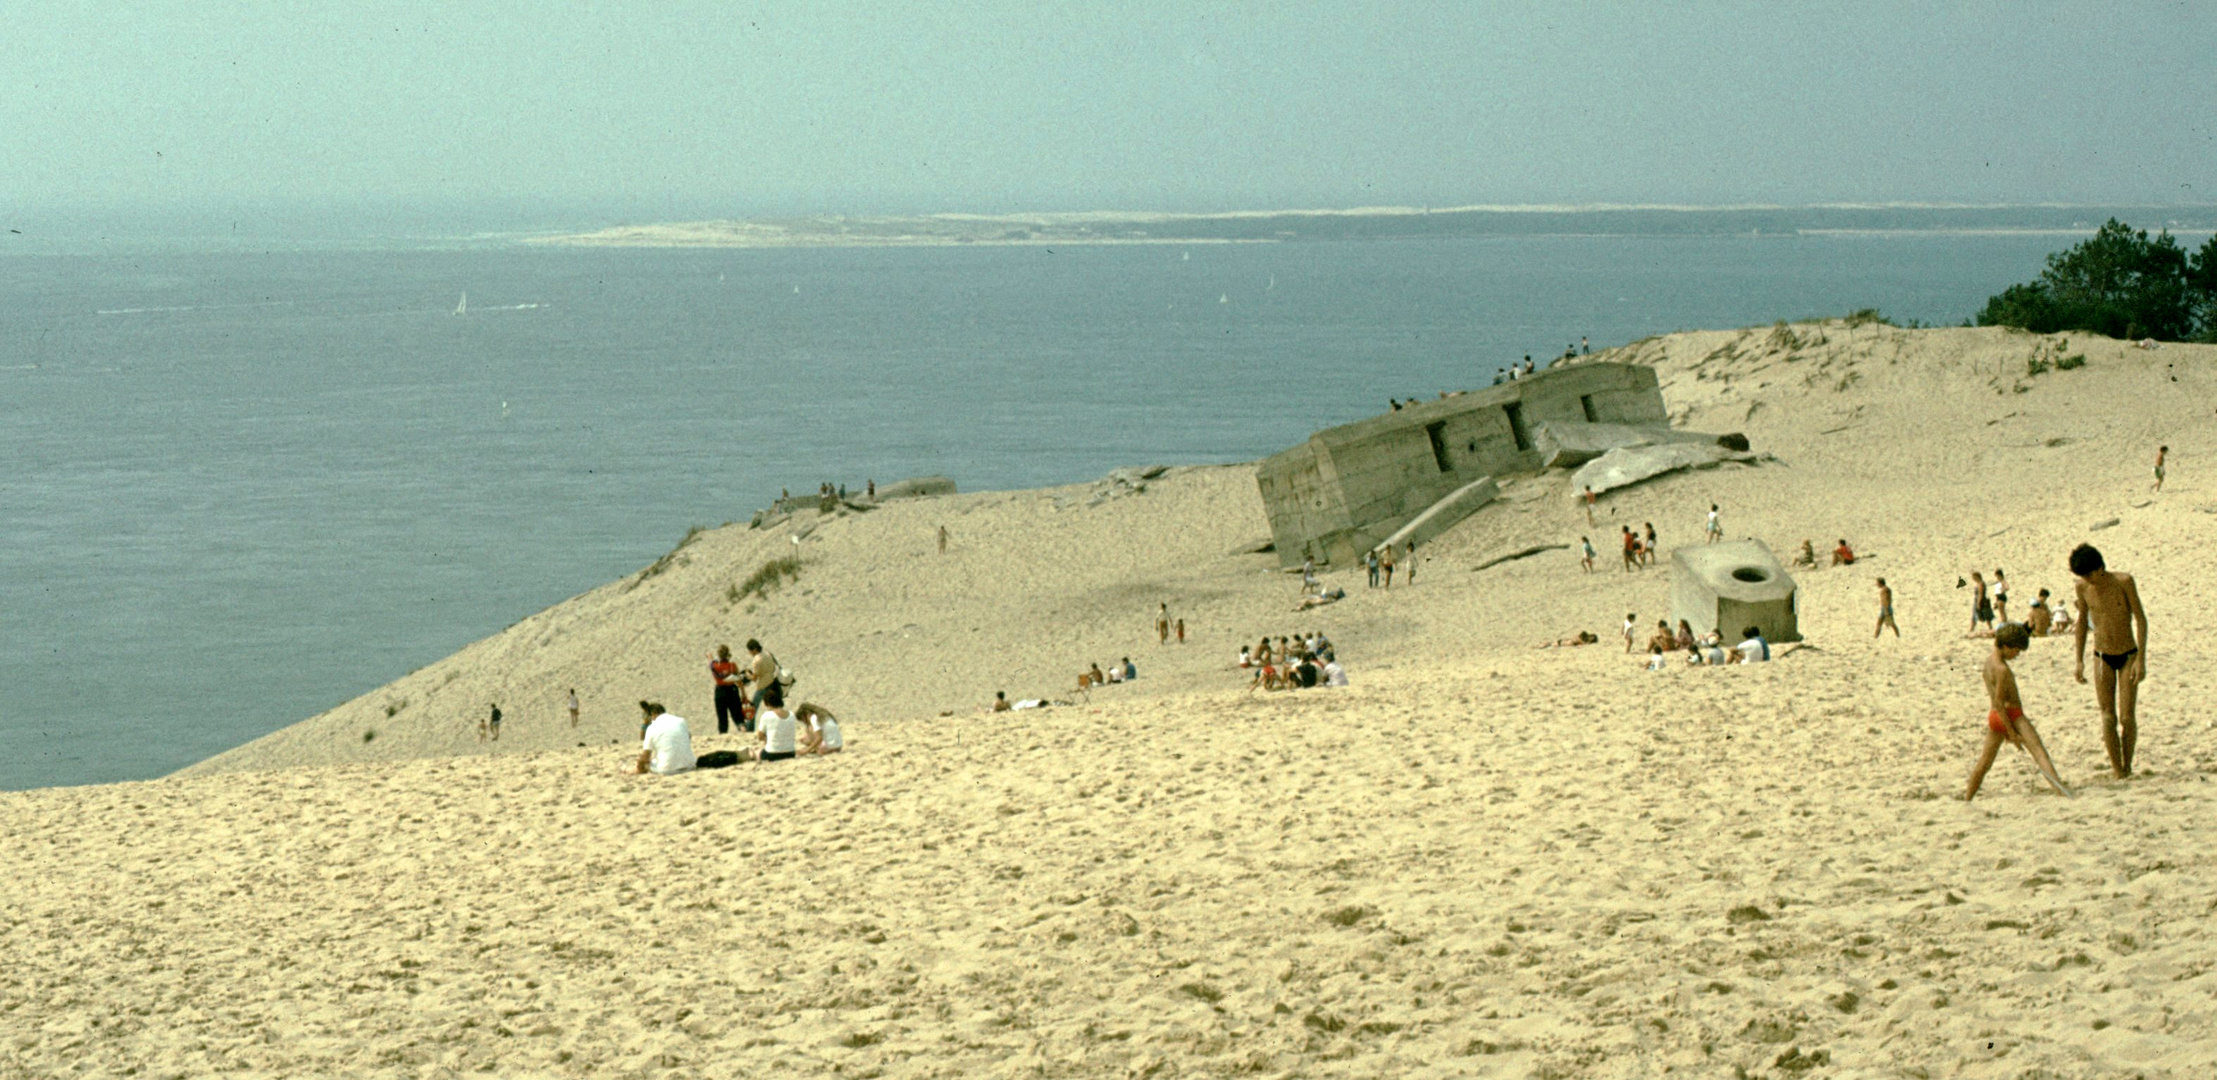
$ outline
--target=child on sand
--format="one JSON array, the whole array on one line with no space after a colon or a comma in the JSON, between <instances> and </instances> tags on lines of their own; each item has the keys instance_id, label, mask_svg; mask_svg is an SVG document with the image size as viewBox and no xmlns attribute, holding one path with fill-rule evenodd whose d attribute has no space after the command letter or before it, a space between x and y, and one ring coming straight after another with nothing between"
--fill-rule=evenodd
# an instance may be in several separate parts
<instances>
[{"instance_id":1,"label":"child on sand","mask_svg":"<svg viewBox=\"0 0 2217 1080\"><path fill-rule=\"evenodd\" d=\"M1969 801L1974 798L2003 741L2013 743L2029 753L2043 776L2058 792L2068 797L2072 794L2061 782L2050 761L2038 734L2024 714L2019 693L2009 661L2023 653L2029 644L2029 632L2022 624L2005 624L1994 634L1995 648L1983 668L1982 677L1989 696L1988 728L1980 755L1970 774L1964 800Z\"/></svg>"},{"instance_id":2,"label":"child on sand","mask_svg":"<svg viewBox=\"0 0 2217 1080\"><path fill-rule=\"evenodd\" d=\"M1590 574L1593 570L1597 552L1591 543L1590 537L1581 536L1582 553L1581 564L1584 571Z\"/></svg>"},{"instance_id":3,"label":"child on sand","mask_svg":"<svg viewBox=\"0 0 2217 1080\"><path fill-rule=\"evenodd\" d=\"M1891 627L1899 639L1900 633L1894 615L1892 590L1884 578L1880 577L1875 580L1879 593L1880 610L1874 632L1874 639L1878 638L1885 629Z\"/></svg>"}]
</instances>

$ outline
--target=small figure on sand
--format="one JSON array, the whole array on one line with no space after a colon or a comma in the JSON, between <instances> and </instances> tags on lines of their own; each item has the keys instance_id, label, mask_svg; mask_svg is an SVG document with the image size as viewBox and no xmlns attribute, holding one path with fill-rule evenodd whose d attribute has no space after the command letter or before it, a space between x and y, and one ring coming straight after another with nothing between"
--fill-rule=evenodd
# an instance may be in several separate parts
<instances>
[{"instance_id":1,"label":"small figure on sand","mask_svg":"<svg viewBox=\"0 0 2217 1080\"><path fill-rule=\"evenodd\" d=\"M712 693L719 735L727 734L734 725L744 731L752 731L742 709L741 676L739 667L733 660L729 644L722 644L709 655L709 668L712 678Z\"/></svg>"},{"instance_id":2,"label":"small figure on sand","mask_svg":"<svg viewBox=\"0 0 2217 1080\"><path fill-rule=\"evenodd\" d=\"M1621 569L1625 572L1633 572L1639 568L1639 551L1640 539L1633 532L1628 524L1620 527L1620 541L1622 564Z\"/></svg>"},{"instance_id":3,"label":"small figure on sand","mask_svg":"<svg viewBox=\"0 0 2217 1080\"><path fill-rule=\"evenodd\" d=\"M1384 546L1381 556L1381 568L1383 576L1383 587L1390 589L1395 566L1395 561L1391 544Z\"/></svg>"},{"instance_id":4,"label":"small figure on sand","mask_svg":"<svg viewBox=\"0 0 2217 1080\"><path fill-rule=\"evenodd\" d=\"M2059 792L2068 797L2071 793L2060 780L2035 729L2024 713L2017 685L2009 662L2029 646L2029 631L2020 624L2006 624L1995 633L1995 648L1982 668L1982 676L1989 698L1987 731L1980 755L1970 774L1964 800L1969 801L1974 798L2001 745L2005 740L2029 752L2042 776Z\"/></svg>"},{"instance_id":5,"label":"small figure on sand","mask_svg":"<svg viewBox=\"0 0 2217 1080\"><path fill-rule=\"evenodd\" d=\"M1168 643L1171 625L1166 601L1159 605L1156 626L1158 633L1158 645L1164 645ZM1304 569L1306 573L1313 581L1313 569ZM1313 562L1309 566L1313 568Z\"/></svg>"},{"instance_id":6,"label":"small figure on sand","mask_svg":"<svg viewBox=\"0 0 2217 1080\"><path fill-rule=\"evenodd\" d=\"M1874 640L1881 636L1884 629L1892 628L1898 640L1901 635L1895 619L1892 590L1883 577L1878 577L1876 581L1879 601L1879 612L1874 631Z\"/></svg>"},{"instance_id":7,"label":"small figure on sand","mask_svg":"<svg viewBox=\"0 0 2217 1080\"><path fill-rule=\"evenodd\" d=\"M2137 687L2145 679L2147 619L2134 579L2128 574L2108 570L2100 551L2083 543L2070 554L2069 567L2077 577L2076 682L2087 683L2085 657L2089 623L2095 636L2095 653L2101 662L2094 679L2096 700L2101 713L2103 741L2115 776L2123 779L2132 775L2137 736L2136 717Z\"/></svg>"},{"instance_id":8,"label":"small figure on sand","mask_svg":"<svg viewBox=\"0 0 2217 1080\"><path fill-rule=\"evenodd\" d=\"M1579 647L1598 643L1601 638L1589 631L1578 631L1575 635L1557 639L1551 642L1544 642L1534 647L1540 649Z\"/></svg>"},{"instance_id":9,"label":"small figure on sand","mask_svg":"<svg viewBox=\"0 0 2217 1080\"><path fill-rule=\"evenodd\" d=\"M1186 643L1186 631L1184 619L1180 618L1175 621L1175 634L1177 643L1182 645Z\"/></svg>"},{"instance_id":10,"label":"small figure on sand","mask_svg":"<svg viewBox=\"0 0 2217 1080\"><path fill-rule=\"evenodd\" d=\"M1645 522L1644 527L1644 536L1642 544L1642 562L1652 566L1658 547L1658 537L1655 527L1652 522Z\"/></svg>"},{"instance_id":11,"label":"small figure on sand","mask_svg":"<svg viewBox=\"0 0 2217 1080\"><path fill-rule=\"evenodd\" d=\"M1832 552L1830 565L1834 567L1852 565L1856 560L1856 554L1846 540L1841 538Z\"/></svg>"},{"instance_id":12,"label":"small figure on sand","mask_svg":"<svg viewBox=\"0 0 2217 1080\"><path fill-rule=\"evenodd\" d=\"M1627 613L1625 620L1620 629L1621 635L1625 643L1625 652L1629 654L1633 651L1637 622L1637 617L1635 613Z\"/></svg>"},{"instance_id":13,"label":"small figure on sand","mask_svg":"<svg viewBox=\"0 0 2217 1080\"><path fill-rule=\"evenodd\" d=\"M2167 446L2160 446L2154 465L2154 483L2152 491L2157 492L2161 491L2165 476L2165 464L2168 450Z\"/></svg>"},{"instance_id":14,"label":"small figure on sand","mask_svg":"<svg viewBox=\"0 0 2217 1080\"><path fill-rule=\"evenodd\" d=\"M1584 572L1591 573L1594 569L1594 565L1597 552L1591 543L1590 537L1582 536L1581 541L1582 554L1581 563Z\"/></svg>"},{"instance_id":15,"label":"small figure on sand","mask_svg":"<svg viewBox=\"0 0 2217 1080\"><path fill-rule=\"evenodd\" d=\"M500 737L502 718L502 713L497 703L492 703L489 716L481 725L480 732L480 738L482 742L489 736L492 741L497 741Z\"/></svg>"},{"instance_id":16,"label":"small figure on sand","mask_svg":"<svg viewBox=\"0 0 2217 1080\"><path fill-rule=\"evenodd\" d=\"M866 497L872 501L875 501L875 487L874 478L867 480L866 491Z\"/></svg>"},{"instance_id":17,"label":"small figure on sand","mask_svg":"<svg viewBox=\"0 0 2217 1080\"><path fill-rule=\"evenodd\" d=\"M995 698L989 709L992 712L1009 711L1011 706L1005 695L1005 691L996 691ZM1080 689L1084 689L1087 683L1081 678Z\"/></svg>"},{"instance_id":18,"label":"small figure on sand","mask_svg":"<svg viewBox=\"0 0 2217 1080\"><path fill-rule=\"evenodd\" d=\"M2010 621L2008 613L2008 584L2001 568L1995 568L1991 591L1996 618L1999 623L2006 623Z\"/></svg>"},{"instance_id":19,"label":"small figure on sand","mask_svg":"<svg viewBox=\"0 0 2217 1080\"><path fill-rule=\"evenodd\" d=\"M2053 622L2053 610L2050 603L2050 591L2045 588L2038 590L2035 600L2029 606L2026 622L2032 637L2044 637L2049 635Z\"/></svg>"},{"instance_id":20,"label":"small figure on sand","mask_svg":"<svg viewBox=\"0 0 2217 1080\"><path fill-rule=\"evenodd\" d=\"M572 727L578 727L580 715L580 705L575 688L571 688L568 692L567 699L567 707Z\"/></svg>"},{"instance_id":21,"label":"small figure on sand","mask_svg":"<svg viewBox=\"0 0 2217 1080\"><path fill-rule=\"evenodd\" d=\"M1706 522L1706 542L1711 543L1717 542L1723 538L1723 531L1721 527L1720 510L1718 504L1713 503L1709 509Z\"/></svg>"},{"instance_id":22,"label":"small figure on sand","mask_svg":"<svg viewBox=\"0 0 2217 1080\"><path fill-rule=\"evenodd\" d=\"M1973 570L1971 576L1973 609L1970 626L1966 636L1974 637L1982 636L1979 629L1982 624L1986 627L1985 635L1989 635L1994 631L1995 614L1990 598L1987 584L1979 571Z\"/></svg>"},{"instance_id":23,"label":"small figure on sand","mask_svg":"<svg viewBox=\"0 0 2217 1080\"><path fill-rule=\"evenodd\" d=\"M814 703L803 703L794 711L797 727L798 753L804 755L827 755L843 751L843 733L834 714Z\"/></svg>"},{"instance_id":24,"label":"small figure on sand","mask_svg":"<svg viewBox=\"0 0 2217 1080\"><path fill-rule=\"evenodd\" d=\"M1582 500L1585 508L1589 528L1595 527L1595 507L1597 496L1589 484L1584 489Z\"/></svg>"},{"instance_id":25,"label":"small figure on sand","mask_svg":"<svg viewBox=\"0 0 2217 1080\"><path fill-rule=\"evenodd\" d=\"M939 554L945 554L947 550L949 541L949 533L945 525L940 525L937 530L937 543Z\"/></svg>"},{"instance_id":26,"label":"small figure on sand","mask_svg":"<svg viewBox=\"0 0 2217 1080\"><path fill-rule=\"evenodd\" d=\"M1404 561L1406 567L1404 585L1413 586L1417 569L1416 544L1412 539L1405 544L1404 552L1405 556Z\"/></svg>"},{"instance_id":27,"label":"small figure on sand","mask_svg":"<svg viewBox=\"0 0 2217 1080\"><path fill-rule=\"evenodd\" d=\"M1802 542L1799 552L1792 561L1792 566L1815 568L1817 563L1811 539L1805 538Z\"/></svg>"}]
</instances>

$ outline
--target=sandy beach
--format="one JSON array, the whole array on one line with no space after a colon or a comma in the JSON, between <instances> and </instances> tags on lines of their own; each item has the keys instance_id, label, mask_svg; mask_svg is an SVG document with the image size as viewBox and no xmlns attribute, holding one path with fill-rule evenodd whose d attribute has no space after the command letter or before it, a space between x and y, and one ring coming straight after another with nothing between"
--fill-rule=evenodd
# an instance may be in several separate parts
<instances>
[{"instance_id":1,"label":"sandy beach","mask_svg":"<svg viewBox=\"0 0 2217 1080\"><path fill-rule=\"evenodd\" d=\"M611 582L355 700L158 782L0 794L0 836L20 869L0 891L0 1075L685 1076L2202 1077L2217 1061L2214 725L2194 707L2213 686L2203 531L2213 523L2217 348L1833 322L1667 335L1594 356L1654 365L1676 423L1744 434L1773 461L1672 475L1604 497L1591 528L1560 472L1501 478L1503 497L1423 549L1415 584L1373 591L1354 567L1325 568L1348 600L1295 615L1298 579L1243 548L1269 534L1249 466L1174 468L1127 495L1103 484L889 502L873 510L705 530L651 574ZM2067 551L2089 540L2139 580L2152 625L2137 777L2109 780L2091 692L2073 681L2070 640L2040 638L2016 665L2026 704L2077 799L2061 799L2007 748L1973 804L1958 800L1986 712L1962 575L2005 567L2015 614L2043 587L2068 598ZM1668 570L1617 571L1610 544L1619 524L1655 523L1664 549L1695 542L1713 501L1729 536L1762 538L1781 554L1848 538L1862 563L1797 573L1804 644L1763 667L1645 671L1614 633L1627 611L1649 626L1668 611ZM715 734L704 652L758 636L848 728L843 756L662 778L625 776L646 697L690 718L700 750L738 745ZM1316 628L1330 634L1354 684L1343 690L1248 694L1238 644ZM1077 672L1128 655L1141 679L1078 694ZM1871 640L1878 575L1893 583L1902 636ZM800 574L767 594L734 596L761 566L794 556ZM980 712L996 690L1072 704L1011 715ZM1155 642L1156 604L1187 622L1187 645ZM507 718L500 742L480 742L476 722L496 700ZM2156 445L2171 447L2165 490L2149 492ZM1584 628L1600 647L1532 648ZM1597 573L1578 567L1581 534L1605 554ZM585 708L573 729L561 701L574 686ZM1502 553L1569 545L1478 570Z\"/></svg>"}]
</instances>

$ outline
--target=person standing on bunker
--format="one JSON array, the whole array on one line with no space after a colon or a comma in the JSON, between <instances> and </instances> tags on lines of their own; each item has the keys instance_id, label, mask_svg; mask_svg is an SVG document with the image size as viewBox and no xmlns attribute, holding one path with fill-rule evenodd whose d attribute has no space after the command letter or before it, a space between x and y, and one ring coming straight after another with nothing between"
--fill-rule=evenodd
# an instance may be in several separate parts
<instances>
[{"instance_id":1,"label":"person standing on bunker","mask_svg":"<svg viewBox=\"0 0 2217 1080\"><path fill-rule=\"evenodd\" d=\"M1711 543L1717 542L1723 538L1723 531L1721 526L1719 505L1713 503L1709 509L1706 522L1706 542Z\"/></svg>"}]
</instances>

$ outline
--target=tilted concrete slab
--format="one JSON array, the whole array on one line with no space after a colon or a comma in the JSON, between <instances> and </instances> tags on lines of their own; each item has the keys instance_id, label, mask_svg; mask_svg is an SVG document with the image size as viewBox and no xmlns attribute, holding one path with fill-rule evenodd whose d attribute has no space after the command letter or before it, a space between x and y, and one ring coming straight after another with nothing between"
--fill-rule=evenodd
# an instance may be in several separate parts
<instances>
[{"instance_id":1,"label":"tilted concrete slab","mask_svg":"<svg viewBox=\"0 0 2217 1080\"><path fill-rule=\"evenodd\" d=\"M1752 462L1758 460L1755 454L1728 450L1713 443L1671 443L1660 445L1616 448L1583 466L1572 475L1570 492L1574 498L1582 498L1584 490L1589 487L1597 494L1633 485L1664 474L1685 469L1713 467L1727 461Z\"/></svg>"},{"instance_id":2,"label":"tilted concrete slab","mask_svg":"<svg viewBox=\"0 0 2217 1080\"><path fill-rule=\"evenodd\" d=\"M1450 528L1497 497L1500 491L1494 480L1489 477L1468 484L1440 500L1408 522L1372 549L1426 542Z\"/></svg>"},{"instance_id":3,"label":"tilted concrete slab","mask_svg":"<svg viewBox=\"0 0 2217 1080\"><path fill-rule=\"evenodd\" d=\"M1663 425L1634 425L1551 420L1537 426L1533 437L1543 466L1550 468L1575 468L1599 457L1613 449L1683 442L1717 444L1720 437L1713 434L1673 429Z\"/></svg>"},{"instance_id":4,"label":"tilted concrete slab","mask_svg":"<svg viewBox=\"0 0 2217 1080\"><path fill-rule=\"evenodd\" d=\"M1687 621L1697 634L1720 630L1727 645L1738 642L1744 627L1756 626L1772 644L1798 641L1798 592L1793 578L1764 543L1750 539L1680 547L1672 552L1672 619Z\"/></svg>"}]
</instances>

